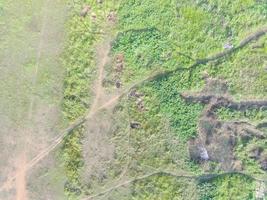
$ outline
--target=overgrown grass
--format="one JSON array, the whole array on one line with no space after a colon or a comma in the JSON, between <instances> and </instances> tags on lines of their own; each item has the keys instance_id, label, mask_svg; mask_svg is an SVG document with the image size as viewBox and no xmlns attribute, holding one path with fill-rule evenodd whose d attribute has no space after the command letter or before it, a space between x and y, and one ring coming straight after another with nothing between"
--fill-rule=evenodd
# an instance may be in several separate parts
<instances>
[{"instance_id":1,"label":"overgrown grass","mask_svg":"<svg viewBox=\"0 0 267 200\"><path fill-rule=\"evenodd\" d=\"M113 43L112 48L113 54L123 53L125 60L126 64L123 78L123 82L133 82L141 78L145 75L149 75L149 72L160 69L168 68L168 61L171 58L168 58L168 54L171 53L171 49L169 47L168 41L165 40L163 34L158 30L154 28L146 28L148 29L130 30L125 32L119 33L116 39Z\"/></svg>"},{"instance_id":2,"label":"overgrown grass","mask_svg":"<svg viewBox=\"0 0 267 200\"><path fill-rule=\"evenodd\" d=\"M244 200L250 200L255 199L255 182L249 178L244 176L238 175L225 175L227 176L219 177L211 181L207 182L200 183L198 187L200 196L199 200L223 200L227 199Z\"/></svg>"},{"instance_id":3,"label":"overgrown grass","mask_svg":"<svg viewBox=\"0 0 267 200\"><path fill-rule=\"evenodd\" d=\"M256 64L262 73L262 68L265 50L257 52L248 48L240 50L232 56L213 63L209 65L200 65L190 71L188 69L196 60L224 50L225 44L236 46L249 31L265 24L266 16L266 6L263 2L248 0L228 1L210 0L149 0L145 1L139 0L122 0L120 4L117 15L118 20L117 29L118 34L112 46L112 56L122 52L125 59L124 68L121 77L123 84L129 84L148 76L151 72L159 70L169 70L181 68L170 76L161 77L139 88L144 94L144 104L148 111L142 112L138 111L134 101L127 105L131 120L139 121L142 125L142 129L135 131L131 136L131 144L134 148L133 159L138 169L131 169L130 174L138 173L139 167L148 165L157 168L165 166L175 166L183 170L196 172L200 170L189 161L185 144L191 138L197 136L197 122L200 114L203 109L203 105L186 103L179 95L186 91L198 90L204 86L201 76L202 71L206 70L214 77L222 76L228 80L233 94L248 92L252 95L261 93L265 96L264 83L266 76L256 73L250 78L252 65ZM91 42L95 39L87 29L93 25L87 21L79 21L77 17L73 17L73 39L69 46L69 53L66 60L69 67L69 76L67 76L64 107L70 121L85 113L89 96L86 92L90 83L91 63L87 61L92 59ZM178 199L182 198L178 189L180 185L170 177L155 177L146 181L134 185L135 192L131 198L136 199ZM65 153L66 167L71 187L67 187L67 192L74 193L80 190L79 181L79 171L82 166L81 151L79 142L82 135L82 127L65 141ZM227 199L228 195L238 195L245 199L250 198L251 187L244 186L244 190L237 191L230 186L234 183L239 184L243 181L251 182L242 176L237 178L231 176L213 182L216 186L216 199ZM172 129L168 129L168 138L164 137L164 122L169 123ZM174 145L166 139L175 139L185 145ZM230 117L232 114L220 109L221 116ZM122 153L117 155L121 160L125 159L125 155ZM255 116L248 114L253 118L257 118L259 112ZM104 13L97 9L96 13ZM248 85L243 77L247 77ZM242 68L248 62L248 67ZM225 190L230 188L229 194ZM124 130L117 131L122 134ZM180 155L176 154L179 149ZM238 73L243 75L237 77Z\"/></svg>"},{"instance_id":4,"label":"overgrown grass","mask_svg":"<svg viewBox=\"0 0 267 200\"><path fill-rule=\"evenodd\" d=\"M119 23L118 27L121 32L115 41L113 47L115 53L121 52L125 55L126 68L123 77L125 82L132 81L141 76L145 76L154 70L161 69L173 69L180 66L185 68L195 61L195 59L203 58L213 53L222 51L224 44L230 43L235 47L247 31L247 27L251 30L265 23L263 14L265 10L264 3L251 1L238 1L234 3L227 1L223 2L215 1L159 1L148 1L144 2L139 0L137 1L122 1L118 11ZM180 98L179 94L184 91L197 89L201 87L203 83L201 79L201 71L206 70L213 76L220 76L224 74L226 79L230 82L231 91L235 94L249 92L254 95L259 94L265 95L264 82L266 73L263 73L263 65L264 56L257 51L253 53L253 50L244 49L234 55L229 59L221 60L221 64L215 63L211 65L199 66L191 72L184 70L179 70L172 76L156 80L151 84L154 89L153 95L157 95L160 100L160 107L158 112L165 113L178 135L185 139L189 138L196 135L196 121L203 106L197 104L188 105ZM255 71L252 66L256 64L262 73ZM235 63L231 63L231 59L235 59ZM240 78L236 78L238 74L242 74ZM247 19L253 17L255 21ZM251 77L252 72L256 75ZM241 11L246 9L246 13ZM246 80L248 84L244 84Z\"/></svg>"},{"instance_id":5,"label":"overgrown grass","mask_svg":"<svg viewBox=\"0 0 267 200\"><path fill-rule=\"evenodd\" d=\"M164 176L154 176L156 177L152 177L145 180L136 182L133 186L132 198L129 199L136 200L185 200L183 199L197 200L198 198L196 190L196 185L193 180L181 179L172 177Z\"/></svg>"},{"instance_id":6,"label":"overgrown grass","mask_svg":"<svg viewBox=\"0 0 267 200\"><path fill-rule=\"evenodd\" d=\"M83 115L84 115L89 106L88 104L90 97L90 86L95 69L93 55L94 55L93 48L93 44L96 39L88 30L93 25L89 24L89 20L84 20L74 14L69 20L67 24L68 33L67 38L67 42L65 46L64 60L64 65L66 69L66 74L64 84L64 97L62 107L66 119L71 122ZM67 176L67 182L65 185L65 191L68 196L71 199L81 194L80 172L83 165L81 143L80 145L84 127L80 126L69 134L64 140L64 144L62 150L66 176Z\"/></svg>"},{"instance_id":7,"label":"overgrown grass","mask_svg":"<svg viewBox=\"0 0 267 200\"><path fill-rule=\"evenodd\" d=\"M231 91L236 97L248 95L260 97L266 96L265 85L265 76L263 70L264 50L252 50L250 46L240 50L231 56L207 65L200 65L190 71L185 69L198 59L203 58L224 50L227 45L237 46L241 40L251 32L262 26L266 25L266 6L262 1L243 0L238 1L196 0L182 0L178 1L172 0L150 0L146 1L136 0L121 1L118 13L118 35L113 45L113 55L123 53L125 57L125 68L121 77L125 84L149 75L152 71L182 68L170 76L161 77L141 88L145 96L145 106L149 110L141 114L133 111L131 117L142 122L145 128L134 138L138 138L140 148L147 147L145 140L141 141L141 134L148 138L149 133L160 131L159 119L167 119L171 126L177 140L185 142L189 139L197 135L197 122L204 105L197 104L188 104L181 99L180 94L185 91L200 90L203 86L203 81L200 74L205 70L214 77L223 77L229 82ZM248 179L227 177L217 182L218 200L227 197L224 190L234 182L240 184ZM160 194L166 189L162 189L153 196L153 192L148 194L144 193L140 198L161 199ZM235 187L229 194L238 195L242 198L249 199L245 190L238 191ZM142 163L151 164L157 166L163 166L159 159L155 162L147 162L148 158L142 160L142 151L136 157L140 158ZM261 112L254 111L257 114L245 113L252 118L260 118ZM162 180L159 188L165 184L168 185L168 180ZM226 111L220 110L221 115L230 116ZM181 149L181 157L185 157L185 149ZM147 186L142 185L140 191ZM252 188L248 188L250 193Z\"/></svg>"},{"instance_id":8,"label":"overgrown grass","mask_svg":"<svg viewBox=\"0 0 267 200\"><path fill-rule=\"evenodd\" d=\"M251 109L243 111L236 111L229 109L225 108L221 108L217 110L217 113L220 120L228 121L235 120L244 120L256 123L259 122L266 120L267 120L267 112L266 110L256 109Z\"/></svg>"},{"instance_id":9,"label":"overgrown grass","mask_svg":"<svg viewBox=\"0 0 267 200\"><path fill-rule=\"evenodd\" d=\"M140 77L145 76L153 71L161 69L173 69L180 66L185 68L194 62L195 59L203 58L213 53L223 50L223 45L227 43L236 44L240 41L240 34L247 31L244 26L252 29L260 24L264 24L264 18L262 14L264 11L264 5L250 1L243 2L236 2L238 6L232 4L229 0L224 3L213 1L162 1L122 1L118 12L120 33L114 43L113 48L114 53L123 53L125 57L125 70L123 73L123 81L130 82ZM201 71L205 69L215 76L221 75L220 71L238 70L238 68L230 67L230 64L224 67L200 66L190 73L186 70L175 73L172 77L168 77L155 81L151 84L155 91L153 92L160 100L160 107L159 112L165 113L178 135L185 139L189 138L196 135L196 122L202 108L202 106L197 104L191 105L186 104L179 96L180 92L199 88L202 86ZM243 78L236 79L236 74L229 73L224 74L231 74L230 79L236 87L241 86L236 91L246 90ZM256 94L264 91L263 87L264 78L256 78L260 83L254 85L257 89ZM242 13L240 17L237 13L241 13L241 9L246 9L251 7L255 8ZM246 19L251 16L259 18L254 22ZM238 20L243 22L243 27L236 23L238 15ZM236 60L240 66L239 58L235 56ZM249 73L242 71L246 77ZM242 50L241 54L245 56L246 53ZM247 61L252 65L256 62ZM254 55L252 59L258 59ZM248 81L252 81L251 77Z\"/></svg>"},{"instance_id":10,"label":"overgrown grass","mask_svg":"<svg viewBox=\"0 0 267 200\"><path fill-rule=\"evenodd\" d=\"M234 95L235 99L239 100L252 99L261 99L266 97L267 93L266 89L267 87L267 74L265 70L266 64L267 43L266 42L267 37L265 36L258 41L253 43L245 48L242 49L226 59L218 63L210 63L208 71L212 76L218 76L226 80L230 88L230 92Z\"/></svg>"},{"instance_id":11,"label":"overgrown grass","mask_svg":"<svg viewBox=\"0 0 267 200\"><path fill-rule=\"evenodd\" d=\"M184 78L178 74L174 76L161 81L153 82L151 85L152 89L152 93L149 95L155 95L159 102L158 106L159 106L157 110L153 110L165 115L165 117L169 119L170 123L173 128L173 130L180 140L186 141L190 138L196 136L197 132L197 122L200 114L203 108L202 104L193 104L187 103L181 98L180 94L183 90L182 91L183 84L179 84L183 82ZM155 106L152 101L151 107ZM157 114L156 112L150 115Z\"/></svg>"},{"instance_id":12,"label":"overgrown grass","mask_svg":"<svg viewBox=\"0 0 267 200\"><path fill-rule=\"evenodd\" d=\"M89 108L92 94L90 92L92 81L95 75L95 52L94 47L96 43L102 37L97 32L101 31L101 27L103 23L103 16L100 14L105 14L103 9L102 13L97 6L96 2L88 1L80 1L73 4L74 12L70 17L66 26L68 31L67 34L67 41L65 45L65 50L63 58L63 63L66 69L66 74L64 82L64 97L62 105L63 112L66 119L71 122L84 115ZM82 149L81 140L83 136L84 128L82 124L81 126L72 131L64 140L62 151L63 159L65 167L65 172L67 177L67 181L65 185L65 192L69 199L76 199L83 191L80 176L84 163L82 155ZM84 18L79 17L80 11L85 4L94 5L93 10L97 14L97 21L93 21L90 15Z\"/></svg>"},{"instance_id":13,"label":"overgrown grass","mask_svg":"<svg viewBox=\"0 0 267 200\"><path fill-rule=\"evenodd\" d=\"M239 141L237 146L235 149L236 156L241 160L246 172L250 173L248 174L253 174L254 176L265 177L266 173L259 165L258 161L250 157L251 151L253 148L258 147L256 148L261 148L266 151L267 149L267 141L263 139L264 140L260 140L254 139L246 143Z\"/></svg>"}]
</instances>

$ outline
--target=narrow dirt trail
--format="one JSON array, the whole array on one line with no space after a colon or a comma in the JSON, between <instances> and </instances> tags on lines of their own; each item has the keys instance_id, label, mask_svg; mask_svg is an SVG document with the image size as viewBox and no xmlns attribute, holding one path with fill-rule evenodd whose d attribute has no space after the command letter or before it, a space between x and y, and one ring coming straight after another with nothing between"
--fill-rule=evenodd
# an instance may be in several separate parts
<instances>
[{"instance_id":1,"label":"narrow dirt trail","mask_svg":"<svg viewBox=\"0 0 267 200\"><path fill-rule=\"evenodd\" d=\"M86 116L83 118L79 119L73 123L68 127L62 131L61 132L58 136L53 139L51 144L34 157L31 161L27 163L25 170L27 171L34 167L37 164L43 159L59 145L60 145L64 138L69 132L69 131L78 126L82 124L98 113L104 109L108 109L114 106L122 96L126 94L130 89L143 82L148 78L145 78L135 83L124 89L124 90L117 94L113 94L108 100L104 102L101 102L98 100L105 99L109 96L104 93L104 89L102 85L102 83L104 76L104 68L109 58L108 57L109 50L108 46L104 46L108 48L100 48L100 50L99 55L103 56L99 65L98 66L98 76L93 87L94 89L95 87L95 97L93 101L92 105ZM8 181L4 186L0 188L0 191L7 187L16 179L17 175L15 175L10 177ZM101 56L98 57L101 58Z\"/></svg>"},{"instance_id":2,"label":"narrow dirt trail","mask_svg":"<svg viewBox=\"0 0 267 200\"><path fill-rule=\"evenodd\" d=\"M110 50L110 43L109 45L110 40L107 40L101 45L97 48L97 61L98 75L96 80L94 84L93 85L95 96L90 109L89 114L90 116L90 113L94 113L101 102L100 103L101 99L106 95L104 93L102 84L104 76L104 69L109 59L108 55Z\"/></svg>"},{"instance_id":3,"label":"narrow dirt trail","mask_svg":"<svg viewBox=\"0 0 267 200\"><path fill-rule=\"evenodd\" d=\"M25 151L24 153L23 151L21 156L19 156L19 157L17 165L16 176L17 176L16 181L16 200L25 200L29 199L27 197L26 180L26 162L27 160Z\"/></svg>"}]
</instances>

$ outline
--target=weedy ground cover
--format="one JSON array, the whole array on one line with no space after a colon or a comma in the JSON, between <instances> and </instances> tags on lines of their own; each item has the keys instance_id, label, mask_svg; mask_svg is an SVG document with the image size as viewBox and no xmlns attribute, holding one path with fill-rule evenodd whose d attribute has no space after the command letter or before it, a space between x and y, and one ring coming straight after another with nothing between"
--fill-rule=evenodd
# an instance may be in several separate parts
<instances>
[{"instance_id":1,"label":"weedy ground cover","mask_svg":"<svg viewBox=\"0 0 267 200\"><path fill-rule=\"evenodd\" d=\"M70 16L66 25L67 31L67 38L65 46L65 50L63 56L63 64L66 70L66 73L64 81L64 95L62 105L64 115L67 121L72 122L84 115L90 106L90 101L92 98L92 90L91 85L96 76L95 49L96 42L101 40L102 36L101 34L103 26L103 21L106 20L106 12L110 5L111 7L115 3L110 1L110 2L101 6L96 1L78 1L69 4L72 8L72 13ZM65 185L65 192L69 199L76 199L83 192L80 175L84 164L82 153L82 146L81 141L85 127L82 125L74 130L64 139L64 143L61 152L64 164L67 181ZM87 16L83 17L79 16L81 11L85 5L90 5L91 9Z\"/></svg>"},{"instance_id":2,"label":"weedy ground cover","mask_svg":"<svg viewBox=\"0 0 267 200\"><path fill-rule=\"evenodd\" d=\"M208 57L223 50L233 48L238 45L246 35L260 27L266 26L266 7L263 2L247 1L203 1L134 1L121 1L118 13L118 35L113 44L112 52L114 56L119 53L123 53L125 60L125 70L122 74L122 82L126 84L151 73L157 70L163 71L177 69L175 73L166 76L162 76L140 88L145 95L144 102L149 114L136 115L135 119L156 131L156 122L151 126L146 122L158 117L168 119L172 131L178 140L185 141L197 135L197 122L203 106L199 104L189 104L183 101L180 96L181 92L199 90L203 87L202 73L206 71L213 77L219 77L228 81L232 95L237 99L253 97L266 97L265 85L266 79L264 71L265 49L265 38L260 39L256 45L261 46L255 49L253 45L240 49L231 55L217 61L204 65L199 65L189 70L193 63L200 59ZM255 117L251 112L250 118L257 118L266 119L258 111ZM142 134L138 134L138 141L142 141ZM222 182L227 180L222 178Z\"/></svg>"},{"instance_id":3,"label":"weedy ground cover","mask_svg":"<svg viewBox=\"0 0 267 200\"><path fill-rule=\"evenodd\" d=\"M198 185L199 195L199 199L202 200L212 200L210 199L219 200L229 199L233 198L239 200L243 199L246 200L255 199L255 182L249 178L239 175L227 175L227 176L215 178L214 180L207 182L203 182Z\"/></svg>"},{"instance_id":4,"label":"weedy ground cover","mask_svg":"<svg viewBox=\"0 0 267 200\"><path fill-rule=\"evenodd\" d=\"M202 72L206 71L213 77L220 77L226 79L230 85L231 94L238 99L248 94L252 97L266 97L264 68L266 49L265 38L258 41L256 50L252 45L238 50L231 55L211 63L192 66L197 61L222 51L237 46L247 34L266 24L266 6L263 1L241 0L235 1L199 0L195 1L181 0L149 0L145 1L137 0L124 0L117 3L116 13L117 23L114 31L117 35L112 43L111 56L115 61L117 55L123 54L124 67L119 75L122 86L129 85L150 75L156 71L176 70L169 75L159 77L148 83L142 84L136 89L143 94L142 102L145 108L141 113L135 100L121 103L117 118L128 116L130 121L136 121L141 124L141 129L134 130L129 133L129 127L124 124L124 126L114 128L111 139L118 145L115 155L117 162L111 163L107 171L108 177L116 178L121 171L121 163L129 165L127 169L130 177L140 174L145 166L177 168L189 173L198 174L202 172L196 164L190 161L187 151L186 142L197 135L197 123L204 105L186 103L180 96L181 92L192 91L199 91L203 86ZM67 44L65 60L67 68L63 108L69 120L73 120L84 114L89 105L90 94L88 93L94 71L93 53L93 46L98 39L90 30L99 31L100 27L75 15L69 21L69 44ZM83 165L81 154L80 142L82 135L83 127L79 128L70 137L66 138L63 150L66 163L66 169L69 179L66 189L67 193L80 194L83 189L79 180L80 171ZM174 179L162 176L141 182L137 182L131 187L131 191L139 191L129 195L134 199L151 199L156 198L167 199L174 198L181 193L174 189L180 185ZM211 183L216 185L216 190L221 199L225 197L225 186L234 185L231 181L239 183L247 177L226 177ZM261 112L241 114L232 113L226 110L220 110L219 115L223 118L249 116L249 120L256 118L265 119L265 115ZM107 182L104 177L103 181L91 180L91 186ZM122 139L128 138L131 151L125 145ZM74 5L78 10L84 2L80 2ZM100 9L96 9L94 13L106 13ZM241 190L242 195L247 198L245 190ZM232 194L236 195L236 187L233 187ZM154 194L149 194L146 190L154 190ZM107 8L111 9L114 4L107 4ZM130 161L126 162L126 157L131 157ZM111 76L114 71L110 69L109 75ZM98 6L89 0L92 5ZM152 187L146 187L151 183ZM194 183L190 187L194 188ZM177 139L178 143L173 142Z\"/></svg>"}]
</instances>

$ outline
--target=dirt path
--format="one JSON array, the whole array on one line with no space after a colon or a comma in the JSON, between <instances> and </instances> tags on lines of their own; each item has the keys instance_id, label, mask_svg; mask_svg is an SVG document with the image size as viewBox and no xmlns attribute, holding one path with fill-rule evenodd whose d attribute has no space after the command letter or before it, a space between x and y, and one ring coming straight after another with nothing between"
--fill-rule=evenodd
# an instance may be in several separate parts
<instances>
[{"instance_id":1,"label":"dirt path","mask_svg":"<svg viewBox=\"0 0 267 200\"><path fill-rule=\"evenodd\" d=\"M21 156L18 157L18 160L16 174L17 178L16 179L16 200L27 200L27 196L26 181L26 154L24 151Z\"/></svg>"},{"instance_id":2,"label":"dirt path","mask_svg":"<svg viewBox=\"0 0 267 200\"><path fill-rule=\"evenodd\" d=\"M91 113L95 112L97 107L100 103L101 98L103 98L103 88L102 84L104 76L104 68L106 64L108 61L108 54L110 49L109 42L111 40L108 40L98 47L97 52L97 56L98 76L96 80L94 85L93 85L95 96L89 112L90 113Z\"/></svg>"}]
</instances>

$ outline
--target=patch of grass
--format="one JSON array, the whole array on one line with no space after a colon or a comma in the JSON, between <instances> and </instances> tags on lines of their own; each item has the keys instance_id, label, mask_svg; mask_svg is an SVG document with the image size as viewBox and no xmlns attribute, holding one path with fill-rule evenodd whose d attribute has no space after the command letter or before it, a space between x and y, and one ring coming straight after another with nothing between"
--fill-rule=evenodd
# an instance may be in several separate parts
<instances>
[{"instance_id":1,"label":"patch of grass","mask_svg":"<svg viewBox=\"0 0 267 200\"><path fill-rule=\"evenodd\" d=\"M64 80L64 93L62 105L63 112L66 119L71 122L85 114L89 107L89 101L91 96L90 91L90 84L91 84L95 73L94 52L94 45L99 36L91 32L98 28L89 18L82 19L76 12L70 17L66 26L68 31L67 34L67 40L65 47L63 58L63 64L66 70L66 74ZM69 199L76 199L82 192L80 178L80 174L83 164L81 141L83 135L84 127L82 124L81 126L72 131L64 140L62 151L63 158L67 180L65 187L65 192ZM74 7L79 5L82 6L84 2L73 4Z\"/></svg>"},{"instance_id":2,"label":"patch of grass","mask_svg":"<svg viewBox=\"0 0 267 200\"><path fill-rule=\"evenodd\" d=\"M166 117L166 113L161 111L161 105L163 104L157 95L153 94L153 88L147 87L143 87L140 91L145 94L144 100L144 104L146 111L140 112L135 101L131 101L127 104L130 121L137 121L141 123L142 128L132 131L130 141L131 141L130 145L134 147L135 150L132 156L138 166L151 166L156 169L167 168L172 168L190 173L200 173L200 169L190 162L185 141L191 136L196 133L194 127L188 130L188 135L182 135L185 128L188 124L186 124L173 128L173 121ZM190 120L189 124L194 125L194 120ZM176 122L179 120L175 117ZM183 109L188 109L188 106ZM181 108L183 104L181 103Z\"/></svg>"},{"instance_id":3,"label":"patch of grass","mask_svg":"<svg viewBox=\"0 0 267 200\"><path fill-rule=\"evenodd\" d=\"M161 176L156 176L147 179L143 181L137 181L137 182L133 184L132 189L132 200L171 200L169 199L176 200L180 200L187 199L194 200L198 199L196 191L196 186L194 182L189 180L174 178L175 177Z\"/></svg>"},{"instance_id":4,"label":"patch of grass","mask_svg":"<svg viewBox=\"0 0 267 200\"><path fill-rule=\"evenodd\" d=\"M266 97L267 93L266 89L267 87L267 73L265 72L266 62L266 46L267 48L266 39L267 37L265 37L260 40L247 47L240 50L228 58L219 63L211 63L208 72L213 76L220 77L227 80L229 87L231 92L237 100L252 99L261 99Z\"/></svg>"},{"instance_id":5,"label":"patch of grass","mask_svg":"<svg viewBox=\"0 0 267 200\"><path fill-rule=\"evenodd\" d=\"M227 199L244 200L250 200L255 199L255 185L254 181L249 178L245 176L239 175L224 175L226 176L219 177L212 180L212 181L200 183L198 187L200 195L200 200L223 200Z\"/></svg>"},{"instance_id":6,"label":"patch of grass","mask_svg":"<svg viewBox=\"0 0 267 200\"><path fill-rule=\"evenodd\" d=\"M150 72L156 69L164 68L168 68L168 54L171 54L171 50L169 47L168 41L164 39L164 37L160 31L154 28L147 28L149 29L131 30L125 32L119 33L116 39L113 43L112 48L113 54L123 53L125 60L126 64L125 69L123 72L124 76L122 77L124 78L123 82L132 82L139 79Z\"/></svg>"},{"instance_id":7,"label":"patch of grass","mask_svg":"<svg viewBox=\"0 0 267 200\"><path fill-rule=\"evenodd\" d=\"M118 16L119 20L118 29L121 31L126 31L132 29L148 29L157 27L161 31L171 32L168 30L175 26L176 20L176 1L172 0L155 0L157 1L151 0L144 1L138 0L127 0L121 1L120 6L118 10Z\"/></svg>"},{"instance_id":8,"label":"patch of grass","mask_svg":"<svg viewBox=\"0 0 267 200\"><path fill-rule=\"evenodd\" d=\"M154 94L159 100L159 112L164 113L169 120L172 127L178 138L185 141L192 137L196 136L197 132L197 122L203 107L201 104L193 104L187 103L181 98L180 93L181 91L179 83L176 78L183 78L178 76L173 79L172 78L155 83L152 86ZM152 104L151 107L156 106Z\"/></svg>"},{"instance_id":9,"label":"patch of grass","mask_svg":"<svg viewBox=\"0 0 267 200\"><path fill-rule=\"evenodd\" d=\"M261 148L265 151L267 151L267 141L263 139L264 140L260 140L254 139L250 141L248 142L250 143L242 143L242 141L239 141L237 147L235 148L235 152L238 158L242 161L242 165L244 166L245 171L246 171L251 174L256 175L265 175L266 173L264 170L263 171L259 165L258 161L252 158L250 158L250 152L253 148L258 147L256 148Z\"/></svg>"},{"instance_id":10,"label":"patch of grass","mask_svg":"<svg viewBox=\"0 0 267 200\"><path fill-rule=\"evenodd\" d=\"M117 5L113 0L106 3L100 4L95 1L83 0L72 3L73 12L66 25L67 31L67 40L63 57L63 64L66 69L66 73L64 81L64 95L62 105L64 115L67 121L71 122L84 115L85 115L90 106L91 94L90 92L92 81L95 75L95 50L94 48L97 42L101 40L103 36L98 32L102 32L105 27L106 14ZM82 146L81 141L85 127L82 125L73 130L68 136L65 137L62 149L62 158L64 162L65 170L67 181L65 185L65 192L69 199L77 199L84 191L80 175L84 165L82 153ZM89 5L93 8L85 18L80 17L79 14L84 5ZM92 19L91 15L93 12L96 16L96 20Z\"/></svg>"},{"instance_id":11,"label":"patch of grass","mask_svg":"<svg viewBox=\"0 0 267 200\"><path fill-rule=\"evenodd\" d=\"M67 25L68 30L67 43L65 46L65 50L64 54L63 63L66 69L66 75L64 81L64 97L62 107L65 118L69 121L73 121L84 114L88 108L90 84L94 73L93 58L93 53L92 46L95 39L93 35L89 34L87 26L88 22L82 20L77 16L73 16L69 21ZM82 152L80 141L83 133L83 126L81 126L71 132L64 140L64 144L62 148L62 152L67 180L65 187L65 192L70 199L75 199L75 197L81 194L80 172L83 165Z\"/></svg>"},{"instance_id":12,"label":"patch of grass","mask_svg":"<svg viewBox=\"0 0 267 200\"><path fill-rule=\"evenodd\" d=\"M235 16L243 9L255 7L255 10L251 10L243 13L238 20L248 27L255 27L264 21L261 15L263 11L262 4L249 1L244 3L238 2L242 9L228 1L223 3L215 1L157 1L122 1L118 10L119 24L118 26L121 32L114 43L113 48L114 52L124 53L126 68L122 78L126 82L135 80L138 77L144 76L150 73L154 70L163 69L173 69L179 66L188 66L196 59L203 58L215 52L222 51L225 43L229 42L235 44L239 39L239 33L246 32L246 29L238 25ZM242 86L243 88L237 90L245 89L243 84L244 78L234 79L237 74L229 73L229 70L239 70L229 65L224 68L216 66L216 68L209 65L205 66L199 66L190 73L186 71L180 71L171 77L155 81L151 84L161 101L160 112L165 113L170 120L178 135L185 139L189 138L196 135L196 122L202 107L200 104L188 105L180 98L179 93L182 91L200 88L202 84L200 73L206 68L214 77L222 74L218 71L223 68L226 74L231 74L235 87ZM263 92L264 88L262 84L265 78L261 79L258 84L256 82L253 87L258 89L257 94ZM247 19L251 15L260 17L257 22L250 24ZM166 13L162 19L159 17L163 12ZM258 60L255 56L251 59ZM252 65L253 61L247 61ZM253 81L250 75L249 81ZM247 78L246 72L242 71ZM242 51L241 55L246 55ZM226 13L226 17L222 18L223 17Z\"/></svg>"},{"instance_id":13,"label":"patch of grass","mask_svg":"<svg viewBox=\"0 0 267 200\"><path fill-rule=\"evenodd\" d=\"M220 120L228 121L235 120L241 120L250 121L255 123L267 120L267 112L266 110L256 109L251 109L243 111L236 111L229 109L225 108L221 108L217 110L217 114Z\"/></svg>"},{"instance_id":14,"label":"patch of grass","mask_svg":"<svg viewBox=\"0 0 267 200\"><path fill-rule=\"evenodd\" d=\"M216 184L209 182L204 182L200 184L199 184L197 188L198 188L199 198L199 200L214 200L216 189Z\"/></svg>"}]
</instances>

